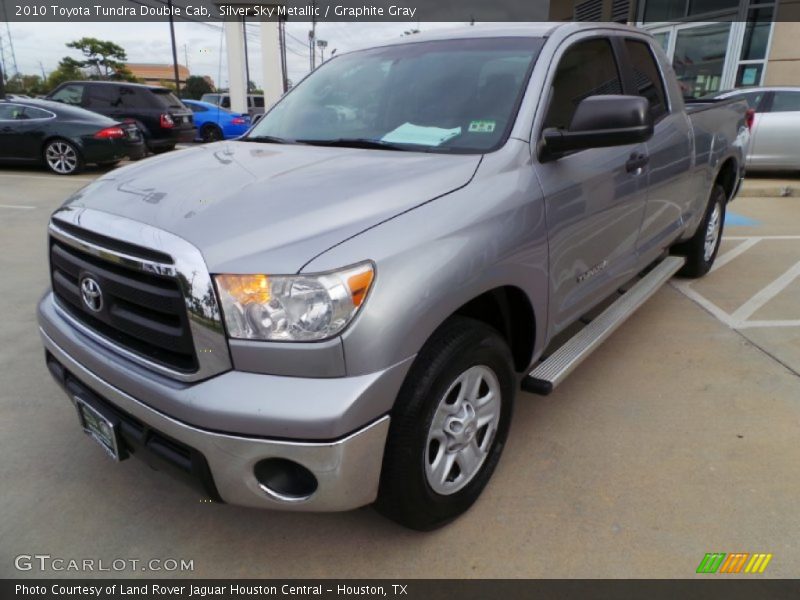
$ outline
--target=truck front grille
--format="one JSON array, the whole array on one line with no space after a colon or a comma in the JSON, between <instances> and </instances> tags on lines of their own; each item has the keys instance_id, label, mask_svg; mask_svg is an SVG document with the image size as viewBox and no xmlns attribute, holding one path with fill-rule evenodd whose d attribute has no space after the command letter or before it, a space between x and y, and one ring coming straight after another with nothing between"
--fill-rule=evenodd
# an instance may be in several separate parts
<instances>
[{"instance_id":1,"label":"truck front grille","mask_svg":"<svg viewBox=\"0 0 800 600\"><path fill-rule=\"evenodd\" d=\"M177 281L174 277L144 272L84 251L50 236L50 259L52 288L61 308L76 320L119 347L164 367L186 373L197 371L198 365L184 298ZM88 279L90 291L95 291L92 280L101 291L101 302L93 302L90 294L88 304L80 284ZM91 233L77 236L89 241Z\"/></svg>"}]
</instances>

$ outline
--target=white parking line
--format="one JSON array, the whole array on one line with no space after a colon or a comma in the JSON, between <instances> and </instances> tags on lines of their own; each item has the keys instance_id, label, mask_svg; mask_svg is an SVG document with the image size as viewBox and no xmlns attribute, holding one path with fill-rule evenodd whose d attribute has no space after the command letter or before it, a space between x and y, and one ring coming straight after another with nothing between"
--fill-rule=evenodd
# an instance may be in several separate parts
<instances>
[{"instance_id":1,"label":"white parking line","mask_svg":"<svg viewBox=\"0 0 800 600\"><path fill-rule=\"evenodd\" d=\"M12 205L0 204L0 209L5 209L28 210L33 210L37 208L38 207L32 206L16 205Z\"/></svg>"},{"instance_id":2,"label":"white parking line","mask_svg":"<svg viewBox=\"0 0 800 600\"><path fill-rule=\"evenodd\" d=\"M760 290L732 313L728 313L691 287L693 282L689 280L673 280L670 284L676 289L701 306L723 323L733 329L745 329L759 327L800 327L800 320L791 319L787 320L748 320L752 315L776 296L800 276L800 261L776 279ZM725 240L743 242L724 254L719 256L711 272L729 263L762 241L783 240L800 240L800 235L778 235L776 236L725 236Z\"/></svg>"},{"instance_id":3,"label":"white parking line","mask_svg":"<svg viewBox=\"0 0 800 600\"><path fill-rule=\"evenodd\" d=\"M718 256L711 269L710 272L717 270L745 252L760 241L760 238L756 238L752 239L747 239L737 246L724 254L720 256Z\"/></svg>"},{"instance_id":4,"label":"white parking line","mask_svg":"<svg viewBox=\"0 0 800 600\"><path fill-rule=\"evenodd\" d=\"M800 274L800 261L779 277L761 290L736 310L730 317L735 321L739 321L744 322L753 314L794 281Z\"/></svg>"},{"instance_id":5,"label":"white parking line","mask_svg":"<svg viewBox=\"0 0 800 600\"><path fill-rule=\"evenodd\" d=\"M725 236L724 239L733 241L742 240L754 240L758 241L765 240L800 240L800 235L768 235L764 236Z\"/></svg>"}]
</instances>

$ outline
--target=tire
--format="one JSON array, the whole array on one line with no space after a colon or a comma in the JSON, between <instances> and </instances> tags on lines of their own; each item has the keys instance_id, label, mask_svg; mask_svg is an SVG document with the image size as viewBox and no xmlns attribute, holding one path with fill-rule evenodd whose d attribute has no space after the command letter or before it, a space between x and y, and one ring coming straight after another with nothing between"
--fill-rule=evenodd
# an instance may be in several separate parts
<instances>
[{"instance_id":1,"label":"tire","mask_svg":"<svg viewBox=\"0 0 800 600\"><path fill-rule=\"evenodd\" d=\"M715 185L710 196L708 205L703 218L694 236L687 241L674 246L673 253L686 256L686 263L678 273L679 276L690 278L700 278L709 272L716 258L722 237L726 212L727 196L724 188L720 185Z\"/></svg>"},{"instance_id":2,"label":"tire","mask_svg":"<svg viewBox=\"0 0 800 600\"><path fill-rule=\"evenodd\" d=\"M222 140L224 136L222 130L218 126L211 124L206 124L201 128L200 133L201 138L203 143L209 143Z\"/></svg>"},{"instance_id":3,"label":"tire","mask_svg":"<svg viewBox=\"0 0 800 600\"><path fill-rule=\"evenodd\" d=\"M512 412L516 379L510 350L504 340L493 328L472 319L454 316L438 329L417 356L401 389L394 407L383 462L379 492L376 507L380 513L406 527L421 531L431 530L450 522L470 508L487 484L499 460L507 438ZM478 393L469 395L467 380ZM477 395L477 401L469 402L468 397ZM494 400L487 400L492 392Z\"/></svg>"},{"instance_id":4,"label":"tire","mask_svg":"<svg viewBox=\"0 0 800 600\"><path fill-rule=\"evenodd\" d=\"M76 146L67 140L60 138L56 138L46 142L42 152L43 161L49 170L58 175L74 175L80 173L84 167L84 161L80 152Z\"/></svg>"}]
</instances>

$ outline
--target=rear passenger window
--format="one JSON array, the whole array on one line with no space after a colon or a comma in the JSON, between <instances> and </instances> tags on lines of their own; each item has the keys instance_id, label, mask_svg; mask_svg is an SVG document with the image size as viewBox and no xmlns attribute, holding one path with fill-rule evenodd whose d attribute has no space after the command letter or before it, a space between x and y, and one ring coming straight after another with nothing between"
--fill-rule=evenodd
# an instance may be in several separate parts
<instances>
[{"instance_id":1,"label":"rear passenger window","mask_svg":"<svg viewBox=\"0 0 800 600\"><path fill-rule=\"evenodd\" d=\"M24 113L25 117L29 119L46 119L55 117L55 115L45 110L32 107L26 107Z\"/></svg>"},{"instance_id":2,"label":"rear passenger window","mask_svg":"<svg viewBox=\"0 0 800 600\"><path fill-rule=\"evenodd\" d=\"M605 38L597 38L576 43L565 52L559 63L553 83L549 107L544 123L544 128L568 128L578 105L585 98L594 95L622 94L622 87L617 66L609 40Z\"/></svg>"},{"instance_id":3,"label":"rear passenger window","mask_svg":"<svg viewBox=\"0 0 800 600\"><path fill-rule=\"evenodd\" d=\"M800 111L800 93L796 92L780 91L775 91L771 111L772 112L789 112Z\"/></svg>"},{"instance_id":4,"label":"rear passenger window","mask_svg":"<svg viewBox=\"0 0 800 600\"><path fill-rule=\"evenodd\" d=\"M663 82L655 58L649 45L645 42L627 39L625 43L633 70L634 81L638 94L648 100L652 117L655 121L668 112L666 97Z\"/></svg>"},{"instance_id":5,"label":"rear passenger window","mask_svg":"<svg viewBox=\"0 0 800 600\"><path fill-rule=\"evenodd\" d=\"M120 99L119 88L114 85L101 84L99 85L91 85L87 86L86 98L84 106L91 109L115 108L120 105Z\"/></svg>"}]
</instances>

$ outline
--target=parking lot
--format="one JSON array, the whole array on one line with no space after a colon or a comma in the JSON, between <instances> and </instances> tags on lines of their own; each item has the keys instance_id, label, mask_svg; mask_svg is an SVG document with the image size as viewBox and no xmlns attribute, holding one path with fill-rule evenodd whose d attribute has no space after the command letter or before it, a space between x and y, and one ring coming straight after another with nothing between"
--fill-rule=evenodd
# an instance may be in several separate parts
<instances>
[{"instance_id":1,"label":"parking lot","mask_svg":"<svg viewBox=\"0 0 800 600\"><path fill-rule=\"evenodd\" d=\"M794 577L800 560L800 443L800 197L741 197L733 205L716 269L698 282L672 281L627 322L550 397L519 395L509 443L494 479L471 511L448 527L428 534L413 533L386 521L368 508L342 514L275 513L207 503L189 488L133 459L116 466L80 430L74 408L46 372L35 320L35 305L48 282L45 239L47 217L64 199L100 173L94 170L73 178L52 176L39 170L0 170L0 310L3 318L0 327L0 495L0 576L40 576L39 571L16 572L13 558L20 554L47 554L68 559L165 558L193 560L193 573L157 573L165 576L232 577L691 577L706 552L773 553L766 576ZM77 576L82 573L46 572L50 576Z\"/></svg>"}]
</instances>

